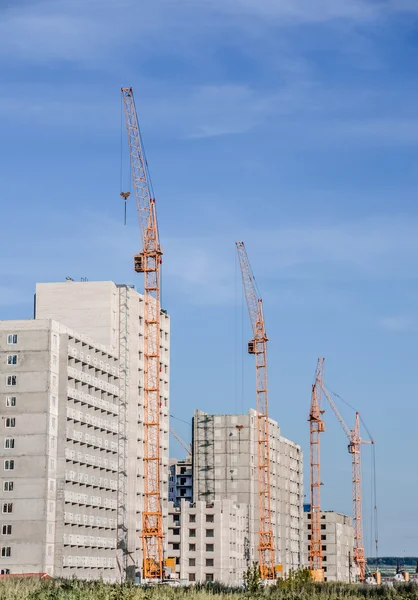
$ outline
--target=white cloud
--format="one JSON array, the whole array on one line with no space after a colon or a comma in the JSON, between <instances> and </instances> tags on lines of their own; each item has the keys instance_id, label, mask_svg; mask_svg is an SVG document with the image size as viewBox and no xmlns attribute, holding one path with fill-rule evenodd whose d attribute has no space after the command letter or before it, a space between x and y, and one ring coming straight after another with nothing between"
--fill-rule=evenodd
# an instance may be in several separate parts
<instances>
[{"instance_id":1,"label":"white cloud","mask_svg":"<svg viewBox=\"0 0 418 600\"><path fill-rule=\"evenodd\" d=\"M291 83L278 92L255 91L250 85L227 84L187 85L170 86L169 96L165 85L140 78L135 88L140 119L145 121L149 130L186 139L196 139L238 134L261 128L271 119L280 115L291 114L301 108L307 101L303 94L307 87ZM31 86L18 85L12 88L6 85L0 85L0 117L24 119L33 126L39 124L50 126L52 135L56 135L56 125L81 129L85 131L94 129L96 136L99 129L112 132L120 128L120 105L118 101L119 89L115 86L111 97L109 92L88 84L81 89L68 85L57 88L53 85ZM48 135L49 128L45 128L44 135Z\"/></svg>"},{"instance_id":2,"label":"white cloud","mask_svg":"<svg viewBox=\"0 0 418 600\"><path fill-rule=\"evenodd\" d=\"M145 0L141 2L134 0L45 0L34 0L23 4L14 4L0 10L0 54L10 59L21 59L38 63L73 62L88 67L100 65L104 67L126 55L129 49L135 46L146 54L149 49L155 53L161 47L171 45L171 51L177 51L174 38L181 47L182 34L186 30L192 34L201 12L197 11L195 20L191 19L187 12L194 7L184 0L179 4L165 0ZM141 52L134 58L141 61ZM125 61L119 60L119 65L123 67Z\"/></svg>"},{"instance_id":3,"label":"white cloud","mask_svg":"<svg viewBox=\"0 0 418 600\"><path fill-rule=\"evenodd\" d=\"M402 93L388 91L380 93L365 90L348 92L344 89L325 90L307 81L292 81L283 85L280 90L263 90L242 84L172 85L168 96L166 86L140 78L136 86L140 120L147 124L147 132L191 140L257 132L274 131L288 139L287 144L322 145L357 144L370 147L385 145L394 146L418 145L418 119L413 108L404 104L407 93L403 88ZM120 125L119 89L115 86L112 94L95 86L87 85L82 89L68 85L57 88L53 86L22 85L11 87L4 84L0 86L0 119L18 118L23 123L30 124L29 134L35 126L43 126L43 136L56 136L57 127L81 131L94 131L94 135L114 136ZM370 116L377 101L379 95L380 110L387 112L385 117Z\"/></svg>"},{"instance_id":4,"label":"white cloud","mask_svg":"<svg viewBox=\"0 0 418 600\"><path fill-rule=\"evenodd\" d=\"M418 13L418 6L414 0L382 0L378 2L371 0L321 0L314 2L310 0L300 0L296 2L292 0L206 0L210 6L216 5L219 10L259 17L269 21L274 20L275 24L288 25L292 23L308 23L315 24L339 21L360 22L386 18L390 18L397 13L401 14Z\"/></svg>"},{"instance_id":5,"label":"white cloud","mask_svg":"<svg viewBox=\"0 0 418 600\"><path fill-rule=\"evenodd\" d=\"M344 292L346 282L353 294L358 294L364 281L371 285L384 281L399 282L418 277L418 220L407 216L381 218L347 223L312 223L293 227L285 224L263 230L244 228L230 215L226 214L221 229L202 235L163 236L163 283L164 297L169 292L171 300L198 306L232 305L241 294L241 284L234 243L235 238L243 239L262 294L270 303L296 308L299 312L314 306L345 312L349 301ZM1 294L3 306L25 301L29 304L37 281L63 281L66 276L133 283L141 290L142 282L132 271L132 256L139 246L139 233L135 222L125 227L104 216L86 213L75 216L51 213L43 226L34 219L28 232L11 257L0 259L0 277L7 282ZM390 331L402 331L415 325L409 318L395 315L382 318L378 325ZM13 232L6 232L3 240L7 248L9 234L12 242ZM28 270L28 255L32 266ZM53 223L59 223L58 230Z\"/></svg>"},{"instance_id":6,"label":"white cloud","mask_svg":"<svg viewBox=\"0 0 418 600\"><path fill-rule=\"evenodd\" d=\"M170 48L170 53L189 52L191 43L198 47L205 39L224 38L239 30L246 35L257 36L255 21L249 29L248 21L257 17L266 24L284 27L294 24L305 23L315 24L342 21L358 22L381 18L390 18L396 12L418 12L417 3L398 0L389 0L377 3L370 0L318 0L314 2L307 0L205 0L196 3L189 0L144 0L140 2L133 0L35 0L31 2L14 3L0 10L0 54L11 59L21 58L33 62L44 62L71 61L88 66L113 62L129 48L136 47L142 51L138 53L138 61L151 50L156 54L162 48Z\"/></svg>"},{"instance_id":7,"label":"white cloud","mask_svg":"<svg viewBox=\"0 0 418 600\"><path fill-rule=\"evenodd\" d=\"M152 100L151 97L143 108L151 117L151 122L157 124L163 119L165 127L172 131L175 130L180 137L193 138L215 137L222 135L244 133L256 125L265 115L262 105L263 97L257 94L247 85L223 85L184 86L173 90L169 103L165 96L157 92Z\"/></svg>"},{"instance_id":8,"label":"white cloud","mask_svg":"<svg viewBox=\"0 0 418 600\"><path fill-rule=\"evenodd\" d=\"M378 17L382 10L389 7L385 4L378 4L364 0L352 0L348 2L341 0L318 0L314 2L307 0L299 0L295 2L291 0L223 0L222 5L224 10L254 15L268 19L272 18L281 20L314 23L325 22L338 19L351 20L364 20Z\"/></svg>"},{"instance_id":9,"label":"white cloud","mask_svg":"<svg viewBox=\"0 0 418 600\"><path fill-rule=\"evenodd\" d=\"M208 239L200 238L189 239L185 238L169 238L165 242L164 276L170 287L180 294L185 291L185 299L193 304L202 305L224 305L233 302L234 296L233 273L231 267L233 263L232 244L229 248L224 244L225 256L222 260L215 248L215 239L211 243Z\"/></svg>"},{"instance_id":10,"label":"white cloud","mask_svg":"<svg viewBox=\"0 0 418 600\"><path fill-rule=\"evenodd\" d=\"M229 84L221 85L205 85L182 87L174 91L169 104L160 94L156 94L144 107L153 122L164 122L164 126L170 130L175 130L178 135L191 139L243 133L263 127L269 119L294 112L306 101L302 99L303 89L306 93L306 85L302 90L300 85L295 83L283 86L279 91L270 91L257 90L248 85Z\"/></svg>"},{"instance_id":11,"label":"white cloud","mask_svg":"<svg viewBox=\"0 0 418 600\"><path fill-rule=\"evenodd\" d=\"M113 130L119 126L118 111L116 76L132 83L141 93L140 111L149 128L187 139L207 138L273 129L292 140L303 138L304 143L340 143L341 139L376 144L382 142L416 144L418 140L416 109L410 109L409 120L405 115L405 88L399 92L353 87L346 89L340 82L329 87L320 81L306 49L267 30L270 22L280 26L305 21L314 22L377 17L413 9L412 3L329 0L297 0L203 0L198 3L187 0L146 0L139 4L133 0L38 0L0 10L0 54L11 64L16 60L46 64L75 62L77 66L98 67L111 73L112 96L108 84L97 87L96 80L36 85L33 81L11 86L6 80L0 95L0 114L30 119L32 123L88 128ZM223 83L222 64L213 51L224 39L264 63L268 62L272 77L267 85L257 85L249 78L246 82ZM166 57L168 52L172 55L182 54L190 65L201 65L202 77L192 76L187 82L144 75L148 58ZM235 17L241 15L264 17L264 22L252 28ZM358 33L354 45L346 41L342 45L358 47ZM213 68L206 75L207 64ZM342 35L351 30L343 27Z\"/></svg>"},{"instance_id":12,"label":"white cloud","mask_svg":"<svg viewBox=\"0 0 418 600\"><path fill-rule=\"evenodd\" d=\"M0 53L11 59L22 58L32 61L76 61L88 63L91 56L105 51L107 45L113 37L111 23L103 19L103 13L94 10L95 2L88 1L83 4L76 0L72 3L65 1L53 2L49 1L35 2L21 6L17 5L1 12L0 31ZM95 11L98 17L95 28L93 17Z\"/></svg>"},{"instance_id":13,"label":"white cloud","mask_svg":"<svg viewBox=\"0 0 418 600\"><path fill-rule=\"evenodd\" d=\"M280 299L290 305L303 305L308 287L316 303L337 307L345 304L338 289L339 283L354 282L405 281L418 276L418 220L401 215L397 217L384 217L351 222L323 224L314 223L297 226L283 226L262 230L244 228L227 217L222 232L214 231L211 236L174 238L165 240L165 276L170 279L170 287L186 291L191 302L213 304L233 302L236 273L234 274L235 255L234 238L239 229L239 238L247 241L247 250L263 294L272 294L277 285L281 286Z\"/></svg>"},{"instance_id":14,"label":"white cloud","mask_svg":"<svg viewBox=\"0 0 418 600\"><path fill-rule=\"evenodd\" d=\"M336 270L351 277L354 273L372 278L381 277L394 277L407 278L416 272L415 262L418 256L418 220L402 215L389 217L364 218L364 220L304 225L292 227L286 226L276 230L248 233L247 239L254 237L260 240L260 248L270 256L270 263L267 268L271 269L271 263L281 269L283 273L301 273L300 268L309 276L310 269L315 265L321 269Z\"/></svg>"}]
</instances>

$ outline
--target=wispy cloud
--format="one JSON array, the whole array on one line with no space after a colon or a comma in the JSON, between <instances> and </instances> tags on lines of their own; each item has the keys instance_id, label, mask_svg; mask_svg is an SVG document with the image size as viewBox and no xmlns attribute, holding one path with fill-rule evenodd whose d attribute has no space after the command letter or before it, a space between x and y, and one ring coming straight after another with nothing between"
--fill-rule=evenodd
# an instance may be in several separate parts
<instances>
[{"instance_id":1,"label":"wispy cloud","mask_svg":"<svg viewBox=\"0 0 418 600\"><path fill-rule=\"evenodd\" d=\"M167 23L163 16L163 6L150 11L147 2L139 4L132 0L120 0L116 3L111 0L32 0L25 2L16 2L0 8L0 55L14 61L21 60L42 64L65 63L75 63L89 67L113 63L114 57L121 57L126 49L142 40L133 35L140 31L147 35L152 35L155 26L164 27ZM171 15L172 11L168 6L166 14Z\"/></svg>"},{"instance_id":2,"label":"wispy cloud","mask_svg":"<svg viewBox=\"0 0 418 600\"><path fill-rule=\"evenodd\" d=\"M150 98L148 104L142 107L151 117L152 122L156 124L163 119L166 130L174 132L181 137L193 139L199 138L214 137L222 135L245 133L264 120L266 113L264 106L265 98L253 91L249 85L222 85L183 86L173 91L171 100L168 104L161 94L155 94L154 101Z\"/></svg>"},{"instance_id":3,"label":"wispy cloud","mask_svg":"<svg viewBox=\"0 0 418 600\"><path fill-rule=\"evenodd\" d=\"M312 310L312 306L339 311L347 309L346 283L354 294L365 281L371 286L390 281L392 285L418 277L418 220L400 216L396 218L367 219L363 221L325 224L313 223L297 226L283 225L262 230L250 229L232 225L232 217L226 217L226 228L201 236L164 236L164 289L169 291L171 302L201 306L225 306L233 304L237 299L238 271L234 241L237 236L247 242L247 249L263 295L271 302L277 302L302 312ZM46 224L49 236L40 237L41 227L36 226L36 219L21 244L15 248L12 263L9 258L0 259L0 276L6 284L1 303L3 307L27 299L29 304L36 281L58 281L68 276L131 282L135 280L132 270L131 257L138 244L137 224L125 228L107 217L84 213L76 217L59 215L61 226L57 233ZM416 325L411 317L390 314L377 321L380 327L393 332L407 330ZM28 255L34 268L28 269Z\"/></svg>"},{"instance_id":4,"label":"wispy cloud","mask_svg":"<svg viewBox=\"0 0 418 600\"><path fill-rule=\"evenodd\" d=\"M139 79L136 89L146 91L141 94L138 102L140 118L146 120L148 129L189 140L239 134L264 127L271 118L293 114L307 102L299 83L286 85L279 91L263 91L246 84L236 84L172 85L168 97L166 86L154 81ZM112 132L120 127L120 106L117 99L118 87L113 96L103 94L101 89L89 84L81 88L65 85L26 86L22 84L13 88L0 84L0 118L18 118L34 125L53 125L86 131L103 129ZM56 128L51 128L52 135L56 134ZM27 92L28 86L31 92L29 98ZM302 85L305 92L308 85Z\"/></svg>"},{"instance_id":5,"label":"wispy cloud","mask_svg":"<svg viewBox=\"0 0 418 600\"><path fill-rule=\"evenodd\" d=\"M370 217L363 220L356 220L323 224L316 223L300 226L285 226L276 230L260 232L256 237L262 241L263 252L267 252L271 258L269 266L264 268L270 270L271 262L285 274L300 276L305 273L309 278L310 269L316 266L326 274L332 272L333 277L352 277L353 275L371 278L409 278L418 272L415 263L418 256L418 220L399 215L398 217ZM248 231L248 240L252 234Z\"/></svg>"},{"instance_id":6,"label":"wispy cloud","mask_svg":"<svg viewBox=\"0 0 418 600\"><path fill-rule=\"evenodd\" d=\"M181 43L181 37L185 30L192 32L195 24L187 16L189 11L193 11L193 5L186 0L177 3L149 0L139 3L134 0L120 0L116 3L112 0L34 0L27 2L10 4L5 7L0 7L0 54L14 60L22 59L32 62L43 63L72 62L89 67L111 63L125 55L128 48L139 47L147 55L151 39L153 53L162 45L172 43L175 38ZM202 13L195 10L196 18ZM172 51L178 51L173 44ZM154 43L158 37L159 43ZM160 35L163 31L166 35Z\"/></svg>"},{"instance_id":7,"label":"wispy cloud","mask_svg":"<svg viewBox=\"0 0 418 600\"><path fill-rule=\"evenodd\" d=\"M279 285L281 301L302 307L309 289L309 297L316 297L315 303L336 306L346 302L337 287L341 284L367 281L371 285L386 281L407 281L418 276L418 220L400 216L396 218L375 218L352 222L323 224L314 223L294 227L284 225L280 227L262 230L240 228L240 237L248 241L248 249L258 280L264 282L262 288L270 296ZM166 276L171 277L171 284L181 289L186 289L192 302L212 304L227 303L233 300L234 260L233 229L229 234L215 232L209 237L172 239L167 240Z\"/></svg>"},{"instance_id":8,"label":"wispy cloud","mask_svg":"<svg viewBox=\"0 0 418 600\"><path fill-rule=\"evenodd\" d=\"M373 18L379 15L382 8L375 3L369 2L366 0L353 0L350 2L344 2L344 0L323 0L313 3L308 0L299 0L299 2L293 2L290 0L262 0L258 2L255 0L227 0L223 3L224 9L236 12L244 12L266 18L285 19L289 21L308 22L326 22L331 20L340 19L361 20Z\"/></svg>"},{"instance_id":9,"label":"wispy cloud","mask_svg":"<svg viewBox=\"0 0 418 600\"><path fill-rule=\"evenodd\" d=\"M223 135L244 133L256 129L263 128L271 118L288 115L299 109L304 102L301 87L304 84L292 83L277 91L255 90L251 85L237 84L189 86L179 88L174 92L169 106L160 100L161 96L156 95L153 103L143 107L151 117L153 122L164 122L164 126L169 130L174 131L179 135L190 139L216 137Z\"/></svg>"},{"instance_id":10,"label":"wispy cloud","mask_svg":"<svg viewBox=\"0 0 418 600\"><path fill-rule=\"evenodd\" d=\"M171 2L164 0L146 0L140 3L133 0L121 0L116 3L112 0L34 0L30 2L11 3L0 9L0 54L14 60L20 58L36 62L71 61L88 66L99 62L105 64L121 55L124 49L136 45L148 54L150 40L158 38L158 45L152 44L154 52L158 52L158 47L170 45L172 52L185 51L192 43L199 45L204 39L225 36L227 32L240 30L242 34L254 35L254 22L252 31L236 18L259 18L269 24L282 27L304 23L318 24L339 21L369 21L375 19L390 18L397 13L418 12L417 3L399 0L376 2L369 0L319 0L315 2L307 0L203 0L197 3L186 0Z\"/></svg>"},{"instance_id":11,"label":"wispy cloud","mask_svg":"<svg viewBox=\"0 0 418 600\"><path fill-rule=\"evenodd\" d=\"M87 85L84 91L80 88L69 85L62 86L25 84L23 83L12 87L0 84L0 119L7 121L18 119L21 125L25 127L29 136L38 127L43 127L43 137L56 136L60 128L74 131L89 131L94 130L96 136L100 129L111 132L120 127L116 116L119 105L116 98L109 100L100 96L99 90L93 90L90 98L86 97ZM92 109L92 96L94 100L94 109Z\"/></svg>"},{"instance_id":12,"label":"wispy cloud","mask_svg":"<svg viewBox=\"0 0 418 600\"><path fill-rule=\"evenodd\" d=\"M222 230L212 231L210 235L197 236L165 237L164 242L165 251L164 268L172 289L185 290L190 301L211 304L227 303L233 299L233 290L235 255L234 239L239 229L239 238L247 241L249 254L259 280L263 280L266 292L279 284L287 289L289 303L294 302L294 293L298 294L315 280L330 286L331 292L334 284L357 281L379 282L386 281L407 281L418 276L418 220L401 215L389 217L367 218L363 220L330 223L326 224L317 222L295 226L286 224L261 230L254 228L249 229L234 221L232 215L225 214Z\"/></svg>"},{"instance_id":13,"label":"wispy cloud","mask_svg":"<svg viewBox=\"0 0 418 600\"><path fill-rule=\"evenodd\" d=\"M417 323L415 319L411 317L403 315L397 315L393 316L388 316L381 318L378 322L378 326L383 329L392 332L397 333L401 333L418 329L417 328Z\"/></svg>"},{"instance_id":14,"label":"wispy cloud","mask_svg":"<svg viewBox=\"0 0 418 600\"><path fill-rule=\"evenodd\" d=\"M341 0L319 0L315 3L308 0L300 0L296 2L289 0L222 0L218 6L225 11L255 15L268 19L284 20L283 25L288 25L291 21L310 23L320 23L339 20L356 21L366 21L380 18L389 17L396 13L418 12L417 4L411 1L384 0L378 3L371 0L352 0L348 2Z\"/></svg>"},{"instance_id":15,"label":"wispy cloud","mask_svg":"<svg viewBox=\"0 0 418 600\"><path fill-rule=\"evenodd\" d=\"M136 89L146 91L141 94L139 103L140 117L146 122L148 131L191 140L258 132L273 131L299 143L302 138L304 145L326 146L339 145L343 139L346 144L368 146L409 146L418 144L418 114L405 100L407 94L388 91L380 93L368 89L350 91L343 88L327 91L307 80L286 82L279 90L260 90L248 84L216 84L172 86L168 97L166 87L157 82L141 79ZM101 89L87 83L83 89L67 85L58 87L47 85L39 86L21 84L13 87L0 84L0 119L19 118L22 123L30 123L32 128L38 125L47 126L42 134L56 136L56 125L75 131L114 132L120 128L120 117L116 86L114 95L103 94ZM385 116L373 115L379 95L379 109Z\"/></svg>"},{"instance_id":16,"label":"wispy cloud","mask_svg":"<svg viewBox=\"0 0 418 600\"><path fill-rule=\"evenodd\" d=\"M66 65L112 72L112 90L126 81L141 91L141 115L152 129L188 139L207 138L273 130L290 140L303 138L304 143L329 144L342 142L376 144L418 144L418 115L415 107L408 105L404 86L397 92L377 83L358 86L335 81L330 85L311 58L309 44L289 34L289 23L333 24L340 20L358 21L389 17L397 12L418 11L415 3L329 0L314 3L309 0L203 0L199 3L183 0L174 3L163 0L147 0L139 4L133 0L125 0L116 3L110 0L35 0L31 2L14 3L0 10L0 57L6 65L37 63L46 66ZM106 85L79 75L79 79L34 85L32 80L11 85L5 80L0 99L0 115L15 116L39 123L84 128L118 128L117 106ZM259 83L242 73L233 82L222 74L224 67L221 57L217 58L212 49L217 43L221 48L226 39L240 56L250 55L271 75ZM370 62L370 40L353 28L336 28L335 45L353 53L357 69ZM193 74L185 80L173 80L168 69L162 77L147 64L168 53L193 67ZM270 24L284 29L279 37L276 29L270 30ZM364 57L358 59L359 43Z\"/></svg>"}]
</instances>

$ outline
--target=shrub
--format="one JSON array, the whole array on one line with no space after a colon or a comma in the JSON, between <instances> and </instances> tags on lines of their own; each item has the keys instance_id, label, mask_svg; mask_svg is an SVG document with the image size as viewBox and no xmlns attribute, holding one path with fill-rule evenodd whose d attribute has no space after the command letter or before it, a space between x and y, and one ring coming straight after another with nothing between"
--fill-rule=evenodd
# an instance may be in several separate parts
<instances>
[{"instance_id":1,"label":"shrub","mask_svg":"<svg viewBox=\"0 0 418 600\"><path fill-rule=\"evenodd\" d=\"M258 563L254 563L253 565L249 565L245 574L244 575L244 581L245 589L252 595L256 594L261 591L262 584L261 580L260 569Z\"/></svg>"}]
</instances>

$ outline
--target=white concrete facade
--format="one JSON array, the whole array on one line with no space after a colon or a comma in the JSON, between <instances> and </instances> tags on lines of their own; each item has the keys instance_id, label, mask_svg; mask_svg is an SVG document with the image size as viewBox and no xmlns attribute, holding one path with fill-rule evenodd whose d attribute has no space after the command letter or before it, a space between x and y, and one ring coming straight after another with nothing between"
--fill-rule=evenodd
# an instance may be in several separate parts
<instances>
[{"instance_id":1,"label":"white concrete facade","mask_svg":"<svg viewBox=\"0 0 418 600\"><path fill-rule=\"evenodd\" d=\"M243 577L249 563L247 554L249 529L248 506L236 505L229 500L215 501L212 505L201 502L190 504L182 500L178 508L170 502L168 540L169 544L168 558L175 559L176 565L171 576L190 584L216 581L231 586L243 584Z\"/></svg>"},{"instance_id":2,"label":"white concrete facade","mask_svg":"<svg viewBox=\"0 0 418 600\"><path fill-rule=\"evenodd\" d=\"M351 518L346 515L332 511L325 511L321 513L321 536L323 557L324 581L355 582L355 570L353 563L354 531ZM311 513L305 512L305 548L306 556L308 556L311 536Z\"/></svg>"},{"instance_id":3,"label":"white concrete facade","mask_svg":"<svg viewBox=\"0 0 418 600\"><path fill-rule=\"evenodd\" d=\"M2 490L9 480L5 461L14 454L14 475L19 476L19 485L2 494L13 499L13 521L22 521L22 525L13 525L10 540L4 548L11 548L11 556L0 556L0 569L13 572L47 572L52 575L112 579L122 579L120 551L116 550L117 530L116 526L121 506L121 480L125 482L123 500L127 533L128 576L132 577L141 570L142 560L141 538L144 482L144 446L143 297L130 286L118 286L111 282L72 282L36 285L36 319L28 321L0 321L0 414L3 420L15 418L14 434L2 430L1 448ZM164 528L167 532L168 508L168 445L170 320L165 312L161 311L160 350L161 478ZM27 520L36 523L33 536L22 537L23 530L32 531L22 518L23 506ZM18 377L16 386L6 386L13 369ZM122 466L120 444L122 437L127 440ZM17 354L17 365L7 365L8 355ZM1 524L9 525L9 513L1 513ZM17 344L7 344L9 335L16 335ZM13 448L6 447L8 437L15 439ZM9 395L17 398L14 405L7 405ZM50 473L51 464L56 472L56 481ZM40 535L44 523L48 533ZM124 411L123 423L120 418L122 406ZM51 523L45 521L51 513ZM111 386L111 395L105 386Z\"/></svg>"},{"instance_id":4,"label":"white concrete facade","mask_svg":"<svg viewBox=\"0 0 418 600\"><path fill-rule=\"evenodd\" d=\"M126 371L128 383L126 392L127 400L127 471L128 475L127 488L127 518L128 570L138 572L142 563L142 547L141 540L144 481L144 362L143 358L144 342L144 297L134 290L132 286L118 285L112 282L79 282L68 281L61 283L42 283L36 285L36 318L53 318L111 348L119 356L125 347L127 359ZM170 332L170 320L167 311L161 310L160 342L160 429L161 483L163 518L163 529L167 531L168 505L169 425Z\"/></svg>"},{"instance_id":5,"label":"white concrete facade","mask_svg":"<svg viewBox=\"0 0 418 600\"><path fill-rule=\"evenodd\" d=\"M229 499L236 504L249 506L250 516L250 561L258 561L257 543L258 520L257 437L255 411L251 409L247 415L210 415L201 411L195 411L193 422L194 492L194 502L201 501L211 503L224 499ZM303 453L299 446L281 436L278 424L270 419L271 503L274 539L276 551L276 564L281 566L283 575L303 564Z\"/></svg>"},{"instance_id":6,"label":"white concrete facade","mask_svg":"<svg viewBox=\"0 0 418 600\"><path fill-rule=\"evenodd\" d=\"M188 503L193 502L193 476L192 457L190 456L184 459L170 459L169 492L169 502L172 502L176 506L180 506L181 501L183 500Z\"/></svg>"},{"instance_id":7,"label":"white concrete facade","mask_svg":"<svg viewBox=\"0 0 418 600\"><path fill-rule=\"evenodd\" d=\"M0 459L2 496L1 531L10 524L10 533L1 537L0 568L7 573L46 572L51 575L69 577L117 579L116 549L117 537L118 427L119 369L117 356L109 349L53 321L39 320L35 321L0 321L0 403L2 421L0 435Z\"/></svg>"}]
</instances>

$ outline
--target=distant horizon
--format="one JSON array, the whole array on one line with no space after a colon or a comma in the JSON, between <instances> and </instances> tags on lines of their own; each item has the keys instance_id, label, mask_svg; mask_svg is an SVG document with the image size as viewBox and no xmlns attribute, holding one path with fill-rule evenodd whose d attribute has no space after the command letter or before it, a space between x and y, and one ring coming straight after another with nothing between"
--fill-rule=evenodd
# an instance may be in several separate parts
<instances>
[{"instance_id":1,"label":"distant horizon","mask_svg":"<svg viewBox=\"0 0 418 600\"><path fill-rule=\"evenodd\" d=\"M414 557L415 556L405 556L407 557L401 556L390 555L386 556L380 556L379 555L378 560L383 560L391 559L403 561L409 560L418 561L418 556ZM376 561L376 557L368 557L367 560L371 562Z\"/></svg>"}]
</instances>

